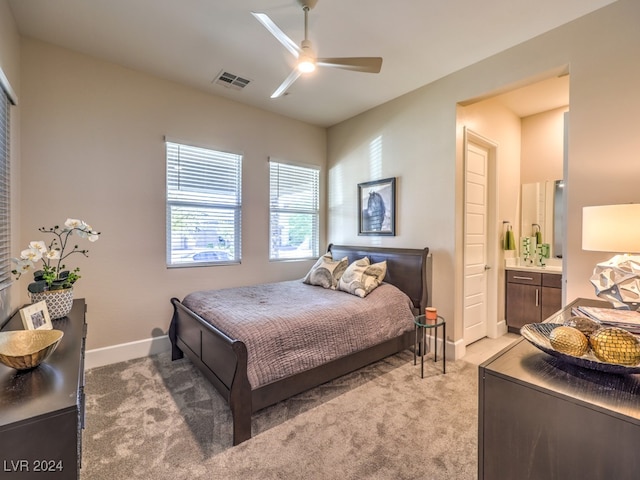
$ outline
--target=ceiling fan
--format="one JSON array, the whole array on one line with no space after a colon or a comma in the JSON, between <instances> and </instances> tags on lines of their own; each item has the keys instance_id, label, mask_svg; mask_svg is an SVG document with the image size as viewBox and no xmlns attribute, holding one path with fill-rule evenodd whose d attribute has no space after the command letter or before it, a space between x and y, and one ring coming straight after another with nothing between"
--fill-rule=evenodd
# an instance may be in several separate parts
<instances>
[{"instance_id":1,"label":"ceiling fan","mask_svg":"<svg viewBox=\"0 0 640 480\"><path fill-rule=\"evenodd\" d=\"M351 57L317 58L312 46L311 42L308 38L308 12L316 6L318 0L296 0L302 6L304 13L304 39L299 46L284 33L266 14L251 12L254 17L290 52L296 57L297 61L294 69L270 97L275 98L282 96L291 85L304 73L313 72L317 66L337 68L368 73L380 73L382 62L382 57Z\"/></svg>"}]
</instances>

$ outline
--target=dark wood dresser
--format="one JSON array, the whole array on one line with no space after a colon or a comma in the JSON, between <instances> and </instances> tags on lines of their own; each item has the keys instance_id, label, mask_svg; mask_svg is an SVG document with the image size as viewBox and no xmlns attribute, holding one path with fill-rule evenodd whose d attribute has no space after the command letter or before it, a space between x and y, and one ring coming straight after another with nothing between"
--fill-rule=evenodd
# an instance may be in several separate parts
<instances>
[{"instance_id":1,"label":"dark wood dresser","mask_svg":"<svg viewBox=\"0 0 640 480\"><path fill-rule=\"evenodd\" d=\"M57 349L46 361L31 371L19 372L0 364L0 478L21 480L38 479L78 479L81 462L81 444L84 419L84 357L86 333L87 329L85 320L86 306L84 299L76 299L68 317L52 321L54 328L64 331L64 335ZM16 313L1 330L23 330L20 314Z\"/></svg>"},{"instance_id":2,"label":"dark wood dresser","mask_svg":"<svg viewBox=\"0 0 640 480\"><path fill-rule=\"evenodd\" d=\"M483 480L563 480L570 479L593 480L611 479L622 480L640 479L640 375L613 375L573 366L541 351L523 338L479 366L479 396L478 479ZM571 316L571 308L581 305L609 307L609 303L595 300L577 299L547 321L559 322Z\"/></svg>"}]
</instances>

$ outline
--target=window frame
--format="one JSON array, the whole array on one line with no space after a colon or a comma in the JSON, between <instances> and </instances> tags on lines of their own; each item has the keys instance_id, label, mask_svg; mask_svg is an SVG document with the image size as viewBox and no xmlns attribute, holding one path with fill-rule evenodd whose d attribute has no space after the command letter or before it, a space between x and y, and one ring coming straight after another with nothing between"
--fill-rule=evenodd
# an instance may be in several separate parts
<instances>
[{"instance_id":1,"label":"window frame","mask_svg":"<svg viewBox=\"0 0 640 480\"><path fill-rule=\"evenodd\" d=\"M166 212L166 268L186 268L234 264L241 264L242 200L242 169L243 153L225 151L214 147L199 145L165 137ZM231 241L222 248L216 245L204 247L187 248L182 258L190 258L190 261L176 261L176 253L173 222L176 209L192 210L196 212L200 209L202 215L207 215L206 210L214 218L222 213L221 223L231 223ZM197 164L211 160L210 169L225 172L228 181L222 180L218 183L214 183L210 189L202 189L201 185L194 188L199 176L193 175L187 176L184 182L186 189L172 188L176 175L170 169L181 169L180 160L180 148L185 148L185 154L182 160L193 169ZM196 235L192 240L197 243L207 237ZM178 148L177 158L173 158L170 149ZM194 161L195 156L201 156L204 160ZM234 187L232 192L228 191L230 186ZM209 172L211 179L216 175ZM198 221L193 225L198 229ZM220 191L227 191L224 196ZM196 259L199 255L203 259ZM223 164L229 161L229 165ZM214 235L220 235L217 231Z\"/></svg>"},{"instance_id":2,"label":"window frame","mask_svg":"<svg viewBox=\"0 0 640 480\"><path fill-rule=\"evenodd\" d=\"M303 261L319 257L320 239L321 213L320 205L321 199L321 167L316 165L303 164L286 161L275 157L269 157L269 262L290 261ZM309 175L315 176L311 183L315 183L310 187L316 191L312 201L312 205L298 208L286 207L274 207L273 200L274 199L272 190L274 182L273 177L273 166L281 166L285 168L307 170ZM274 250L274 223L273 219L274 213L281 213L287 215L297 214L308 215L312 215L312 223L315 222L315 226L310 233L310 252L300 256L289 254L283 256L280 250Z\"/></svg>"}]
</instances>

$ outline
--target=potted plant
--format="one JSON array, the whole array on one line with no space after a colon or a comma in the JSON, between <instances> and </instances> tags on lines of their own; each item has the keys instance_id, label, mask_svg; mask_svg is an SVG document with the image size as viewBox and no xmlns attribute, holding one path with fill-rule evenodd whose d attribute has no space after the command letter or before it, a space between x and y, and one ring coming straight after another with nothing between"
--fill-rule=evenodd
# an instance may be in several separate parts
<instances>
[{"instance_id":1,"label":"potted plant","mask_svg":"<svg viewBox=\"0 0 640 480\"><path fill-rule=\"evenodd\" d=\"M55 226L51 228L39 227L40 232L53 235L53 239L48 245L43 241L30 241L28 248L22 251L19 258L12 259L18 266L12 272L18 280L24 273L33 272L34 280L27 287L33 303L45 300L47 304L47 308L52 319L65 317L71 309L73 302L73 286L80 277L80 268L68 269L63 262L72 254L81 254L88 258L88 250L80 249L78 245L71 246L67 244L73 234L92 242L98 241L100 233L93 230L90 225L81 220L68 218L65 222L64 227ZM38 262L42 262L41 268L37 269Z\"/></svg>"}]
</instances>

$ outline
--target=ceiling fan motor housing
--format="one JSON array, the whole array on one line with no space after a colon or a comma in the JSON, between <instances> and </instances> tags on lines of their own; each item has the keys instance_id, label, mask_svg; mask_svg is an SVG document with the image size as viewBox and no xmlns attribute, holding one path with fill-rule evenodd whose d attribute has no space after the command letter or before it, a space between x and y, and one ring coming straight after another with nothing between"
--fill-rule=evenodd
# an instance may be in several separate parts
<instances>
[{"instance_id":1,"label":"ceiling fan motor housing","mask_svg":"<svg viewBox=\"0 0 640 480\"><path fill-rule=\"evenodd\" d=\"M305 39L301 44L301 52L298 58L297 63L297 68L300 72L305 73L309 73L314 71L316 67L316 57L313 51L312 46L310 41Z\"/></svg>"},{"instance_id":2,"label":"ceiling fan motor housing","mask_svg":"<svg viewBox=\"0 0 640 480\"><path fill-rule=\"evenodd\" d=\"M314 8L316 5L318 0L298 0L298 2L303 8L304 9L306 8L310 10Z\"/></svg>"}]
</instances>

